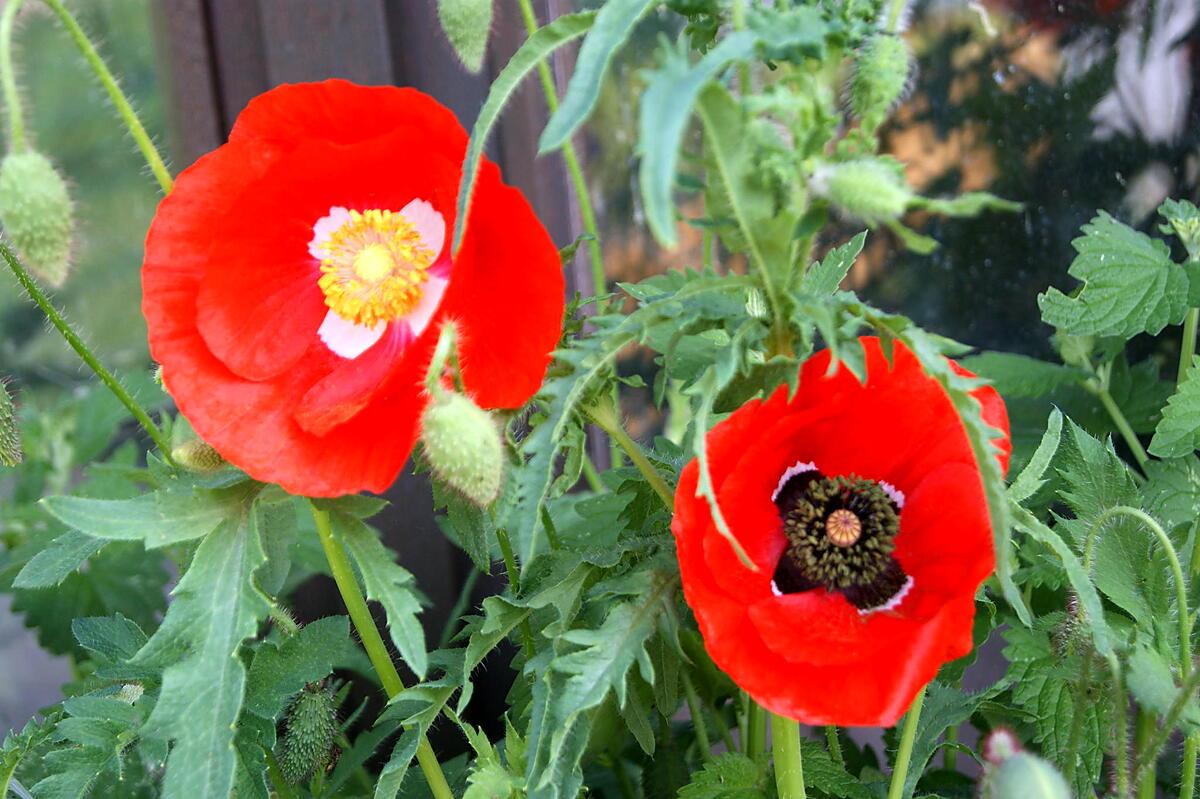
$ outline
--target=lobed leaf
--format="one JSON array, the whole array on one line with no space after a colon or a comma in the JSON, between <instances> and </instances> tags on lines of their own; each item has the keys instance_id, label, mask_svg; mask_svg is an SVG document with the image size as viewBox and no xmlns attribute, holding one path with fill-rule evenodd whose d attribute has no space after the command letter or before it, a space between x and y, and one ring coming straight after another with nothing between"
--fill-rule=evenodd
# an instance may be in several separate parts
<instances>
[{"instance_id":1,"label":"lobed leaf","mask_svg":"<svg viewBox=\"0 0 1200 799\"><path fill-rule=\"evenodd\" d=\"M1181 457L1192 454L1200 444L1200 367L1200 356L1196 356L1174 395L1170 397L1157 426L1149 448L1150 453L1161 458Z\"/></svg>"}]
</instances>

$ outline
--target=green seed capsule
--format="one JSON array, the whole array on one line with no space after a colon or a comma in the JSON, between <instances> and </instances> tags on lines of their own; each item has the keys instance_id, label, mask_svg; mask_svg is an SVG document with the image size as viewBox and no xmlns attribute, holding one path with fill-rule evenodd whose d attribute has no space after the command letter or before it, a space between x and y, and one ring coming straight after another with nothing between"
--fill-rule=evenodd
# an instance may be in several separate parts
<instances>
[{"instance_id":1,"label":"green seed capsule","mask_svg":"<svg viewBox=\"0 0 1200 799\"><path fill-rule=\"evenodd\" d=\"M479 73L482 68L493 17L493 9L492 0L438 0L438 13L442 27L456 54L465 67L472 73Z\"/></svg>"},{"instance_id":2,"label":"green seed capsule","mask_svg":"<svg viewBox=\"0 0 1200 799\"><path fill-rule=\"evenodd\" d=\"M877 34L866 42L856 57L853 77L850 84L850 108L856 116L863 120L864 126L872 130L878 127L906 91L911 67L911 58L907 44L901 37L890 34Z\"/></svg>"},{"instance_id":3,"label":"green seed capsule","mask_svg":"<svg viewBox=\"0 0 1200 799\"><path fill-rule=\"evenodd\" d=\"M811 186L816 193L827 198L831 203L847 214L871 224L893 220L903 213L912 197L912 191L892 167L880 160L874 159L863 159L824 166L812 175Z\"/></svg>"},{"instance_id":4,"label":"green seed capsule","mask_svg":"<svg viewBox=\"0 0 1200 799\"><path fill-rule=\"evenodd\" d=\"M0 379L0 465L9 466L17 466L23 459L22 445L15 417L15 409L5 382Z\"/></svg>"},{"instance_id":5,"label":"green seed capsule","mask_svg":"<svg viewBox=\"0 0 1200 799\"><path fill-rule=\"evenodd\" d=\"M63 285L69 271L72 230L72 207L66 183L46 157L33 150L8 154L0 164L0 224L30 270L45 282L53 286Z\"/></svg>"},{"instance_id":6,"label":"green seed capsule","mask_svg":"<svg viewBox=\"0 0 1200 799\"><path fill-rule=\"evenodd\" d=\"M1018 752L1005 760L1002 764L988 771L983 778L983 796L987 799L1070 799L1071 793L1062 775L1048 762L1034 755L1024 752Z\"/></svg>"},{"instance_id":7,"label":"green seed capsule","mask_svg":"<svg viewBox=\"0 0 1200 799\"><path fill-rule=\"evenodd\" d=\"M499 494L503 467L503 446L498 428L491 416L467 397L456 393L445 393L431 401L423 416L421 438L430 467L439 478L481 507L491 504Z\"/></svg>"},{"instance_id":8,"label":"green seed capsule","mask_svg":"<svg viewBox=\"0 0 1200 799\"><path fill-rule=\"evenodd\" d=\"M280 743L278 758L280 769L288 783L295 785L307 781L315 774L325 770L330 761L333 743L338 731L335 699L329 690L317 684L311 684L298 694L288 711L285 733Z\"/></svg>"}]
</instances>

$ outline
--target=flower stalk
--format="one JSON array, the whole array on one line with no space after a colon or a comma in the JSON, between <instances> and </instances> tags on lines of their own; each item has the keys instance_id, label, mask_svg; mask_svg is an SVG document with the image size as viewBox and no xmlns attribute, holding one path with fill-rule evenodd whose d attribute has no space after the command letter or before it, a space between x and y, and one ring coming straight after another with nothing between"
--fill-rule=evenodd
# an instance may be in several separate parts
<instances>
[{"instance_id":1,"label":"flower stalk","mask_svg":"<svg viewBox=\"0 0 1200 799\"><path fill-rule=\"evenodd\" d=\"M923 686L914 699L906 716L887 796L887 799L902 799L909 769L911 764L912 753L926 690Z\"/></svg>"},{"instance_id":2,"label":"flower stalk","mask_svg":"<svg viewBox=\"0 0 1200 799\"><path fill-rule=\"evenodd\" d=\"M9 123L9 152L22 152L26 149L23 107L17 85L12 53L12 43L15 18L24 0L10 0L5 4L0 20L0 80Z\"/></svg>"},{"instance_id":3,"label":"flower stalk","mask_svg":"<svg viewBox=\"0 0 1200 799\"><path fill-rule=\"evenodd\" d=\"M801 741L798 722L771 713L772 748L775 762L775 773L779 799L806 799L802 762Z\"/></svg>"}]
</instances>

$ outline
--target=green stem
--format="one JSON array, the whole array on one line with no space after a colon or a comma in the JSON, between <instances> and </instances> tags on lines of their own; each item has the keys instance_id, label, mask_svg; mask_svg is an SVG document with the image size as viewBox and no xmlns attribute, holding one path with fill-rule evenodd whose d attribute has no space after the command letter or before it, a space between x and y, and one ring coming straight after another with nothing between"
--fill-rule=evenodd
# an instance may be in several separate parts
<instances>
[{"instance_id":1,"label":"green stem","mask_svg":"<svg viewBox=\"0 0 1200 799\"><path fill-rule=\"evenodd\" d=\"M833 725L827 725L824 728L828 750L832 760L839 766L844 766L844 759L837 726Z\"/></svg>"},{"instance_id":2,"label":"green stem","mask_svg":"<svg viewBox=\"0 0 1200 799\"><path fill-rule=\"evenodd\" d=\"M264 747L263 749L269 778L276 796L280 799L296 799L296 794L292 787L287 781L283 774L273 753Z\"/></svg>"},{"instance_id":3,"label":"green stem","mask_svg":"<svg viewBox=\"0 0 1200 799\"><path fill-rule=\"evenodd\" d=\"M28 295L43 312L52 325L93 372L127 409L156 445L167 463L174 465L169 443L162 432L146 412L103 364L71 327L6 244L0 242L0 253Z\"/></svg>"},{"instance_id":4,"label":"green stem","mask_svg":"<svg viewBox=\"0 0 1200 799\"><path fill-rule=\"evenodd\" d=\"M1198 741L1197 735L1193 733L1185 738L1183 757L1181 771L1181 782L1179 794L1179 799L1193 799L1194 795L1197 768Z\"/></svg>"},{"instance_id":5,"label":"green stem","mask_svg":"<svg viewBox=\"0 0 1200 799\"><path fill-rule=\"evenodd\" d=\"M731 21L734 31L743 31L746 27L746 0L733 0L731 12ZM743 96L748 96L751 92L751 69L749 63L745 61L740 61L737 66L739 89Z\"/></svg>"},{"instance_id":6,"label":"green stem","mask_svg":"<svg viewBox=\"0 0 1200 799\"><path fill-rule=\"evenodd\" d=\"M922 688L915 697L906 716L887 796L887 799L901 799L910 766L913 748L926 689Z\"/></svg>"},{"instance_id":7,"label":"green stem","mask_svg":"<svg viewBox=\"0 0 1200 799\"><path fill-rule=\"evenodd\" d=\"M1076 711L1073 716L1069 732L1066 752L1064 758L1064 776L1068 785L1074 785L1077 768L1078 753L1082 735L1085 713ZM1092 650L1089 646L1082 655L1083 660L1077 685L1076 708L1084 708L1084 699L1090 680L1090 674L1092 666Z\"/></svg>"},{"instance_id":8,"label":"green stem","mask_svg":"<svg viewBox=\"0 0 1200 799\"><path fill-rule=\"evenodd\" d=\"M3 89L3 97L9 120L9 146L11 152L23 152L26 147L23 111L17 85L12 55L12 42L15 17L24 0L10 0L5 4L0 21L0 83Z\"/></svg>"},{"instance_id":9,"label":"green stem","mask_svg":"<svg viewBox=\"0 0 1200 799\"><path fill-rule=\"evenodd\" d=\"M943 765L946 770L957 770L957 752L954 746L945 746L943 753ZM954 726L946 728L944 739L947 744L957 744L958 740L958 728Z\"/></svg>"},{"instance_id":10,"label":"green stem","mask_svg":"<svg viewBox=\"0 0 1200 799\"><path fill-rule=\"evenodd\" d=\"M703 713L703 708L696 691L693 683L687 673L681 673L686 700L692 720L698 744L701 749L704 761L712 758L712 747Z\"/></svg>"},{"instance_id":11,"label":"green stem","mask_svg":"<svg viewBox=\"0 0 1200 799\"><path fill-rule=\"evenodd\" d=\"M1155 780L1155 766L1158 754L1169 738L1185 708L1200 685L1200 669L1192 671L1188 678L1184 680L1176 697L1160 725L1153 713L1139 712L1135 744L1136 755L1134 767L1134 779L1139 788L1139 799L1142 799L1147 781L1153 787ZM1153 797L1152 790L1146 796Z\"/></svg>"},{"instance_id":12,"label":"green stem","mask_svg":"<svg viewBox=\"0 0 1200 799\"><path fill-rule=\"evenodd\" d=\"M115 78L75 18L60 0L42 0L46 5L57 15L85 59L105 89L128 131L134 140L164 193L169 193L173 185L173 180L153 142Z\"/></svg>"},{"instance_id":13,"label":"green stem","mask_svg":"<svg viewBox=\"0 0 1200 799\"><path fill-rule=\"evenodd\" d=\"M1193 522L1192 531L1192 548L1189 567L1189 572L1193 577L1200 574L1200 517Z\"/></svg>"},{"instance_id":14,"label":"green stem","mask_svg":"<svg viewBox=\"0 0 1200 799\"><path fill-rule=\"evenodd\" d=\"M395 666L367 605L342 543L336 536L331 526L328 512L311 505L312 516L331 572L356 631L389 699L393 699L404 690L403 682ZM455 799L435 754L426 737L422 733L417 750L417 759L435 799Z\"/></svg>"},{"instance_id":15,"label":"green stem","mask_svg":"<svg viewBox=\"0 0 1200 799\"><path fill-rule=\"evenodd\" d=\"M585 452L583 456L582 467L582 474L589 487L593 492L602 493L607 490L590 456Z\"/></svg>"},{"instance_id":16,"label":"green stem","mask_svg":"<svg viewBox=\"0 0 1200 799\"><path fill-rule=\"evenodd\" d=\"M1183 329L1177 382L1182 384L1195 357L1196 347L1197 331L1200 326L1200 308L1190 308L1186 316Z\"/></svg>"},{"instance_id":17,"label":"green stem","mask_svg":"<svg viewBox=\"0 0 1200 799\"><path fill-rule=\"evenodd\" d=\"M1147 754L1151 752L1156 752L1157 748L1151 745L1157 721L1154 713L1146 710L1139 710L1137 718L1137 727L1135 737L1135 744L1138 765L1135 771L1135 781L1137 794L1137 799L1155 799L1156 791L1156 777L1153 765L1157 759L1156 754Z\"/></svg>"},{"instance_id":18,"label":"green stem","mask_svg":"<svg viewBox=\"0 0 1200 799\"><path fill-rule=\"evenodd\" d=\"M1123 413L1113 399L1107 388L1100 388L1096 394L1114 422L1134 457L1139 467L1144 467L1148 460L1149 456Z\"/></svg>"},{"instance_id":19,"label":"green stem","mask_svg":"<svg viewBox=\"0 0 1200 799\"><path fill-rule=\"evenodd\" d=\"M888 22L887 24L888 32L894 34L898 32L900 19L907 0L892 0L889 10Z\"/></svg>"},{"instance_id":20,"label":"green stem","mask_svg":"<svg viewBox=\"0 0 1200 799\"><path fill-rule=\"evenodd\" d=\"M598 226L585 178L573 143L567 140L562 147L564 161L568 170L579 207L581 221L585 231L592 237L587 243L592 275L594 293L598 296L606 293L606 278L600 244ZM547 62L543 60L538 63L538 72L548 109L552 115L558 109L558 96L552 73ZM539 25L530 0L518 0L527 33L531 35L538 30ZM602 312L604 303L597 306Z\"/></svg>"},{"instance_id":21,"label":"green stem","mask_svg":"<svg viewBox=\"0 0 1200 799\"><path fill-rule=\"evenodd\" d=\"M515 595L519 595L521 589L520 574L511 542L506 530L502 528L497 528L496 533L507 575L511 592ZM528 618L522 620L520 627L523 649L527 658L533 657L535 650L534 640L531 627Z\"/></svg>"},{"instance_id":22,"label":"green stem","mask_svg":"<svg viewBox=\"0 0 1200 799\"><path fill-rule=\"evenodd\" d=\"M744 748L746 755L753 760L757 760L765 753L766 739L766 729L767 725L766 712L753 698L747 695L748 705L747 709L746 728L743 732L746 739Z\"/></svg>"},{"instance_id":23,"label":"green stem","mask_svg":"<svg viewBox=\"0 0 1200 799\"><path fill-rule=\"evenodd\" d=\"M801 741L798 722L771 713L772 743L778 799L806 799L802 762Z\"/></svg>"},{"instance_id":24,"label":"green stem","mask_svg":"<svg viewBox=\"0 0 1200 799\"><path fill-rule=\"evenodd\" d=\"M735 752L739 750L734 741L728 724L724 718L720 708L714 707L712 717L716 722L721 738L728 752Z\"/></svg>"},{"instance_id":25,"label":"green stem","mask_svg":"<svg viewBox=\"0 0 1200 799\"><path fill-rule=\"evenodd\" d=\"M596 425L606 432L615 443L623 450L630 460L669 509L674 507L674 496L666 482L646 457L639 446L631 438L618 421L611 404L595 405L587 410L588 415Z\"/></svg>"},{"instance_id":26,"label":"green stem","mask_svg":"<svg viewBox=\"0 0 1200 799\"><path fill-rule=\"evenodd\" d=\"M1113 679L1114 718L1116 719L1115 736L1115 756L1114 769L1116 773L1117 791L1117 799L1127 799L1129 795L1129 778L1128 713L1129 705L1120 664L1115 654L1110 654L1108 660Z\"/></svg>"}]
</instances>

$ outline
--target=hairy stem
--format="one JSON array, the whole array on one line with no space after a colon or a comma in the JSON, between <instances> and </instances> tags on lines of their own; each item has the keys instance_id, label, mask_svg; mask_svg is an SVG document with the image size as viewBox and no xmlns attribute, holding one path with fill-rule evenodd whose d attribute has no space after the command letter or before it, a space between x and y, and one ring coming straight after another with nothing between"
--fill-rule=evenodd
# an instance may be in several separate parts
<instances>
[{"instance_id":1,"label":"hairy stem","mask_svg":"<svg viewBox=\"0 0 1200 799\"><path fill-rule=\"evenodd\" d=\"M834 725L827 725L824 728L828 750L832 760L839 766L844 766L845 763L838 732L838 728Z\"/></svg>"},{"instance_id":2,"label":"hairy stem","mask_svg":"<svg viewBox=\"0 0 1200 799\"><path fill-rule=\"evenodd\" d=\"M521 589L520 574L509 535L504 528L497 528L496 532L511 591L514 595L518 595ZM533 657L535 650L534 640L531 626L527 617L520 623L520 628L524 653L527 658Z\"/></svg>"},{"instance_id":3,"label":"hairy stem","mask_svg":"<svg viewBox=\"0 0 1200 799\"><path fill-rule=\"evenodd\" d=\"M3 90L3 98L9 120L9 148L11 152L23 152L26 146L23 110L17 84L12 54L12 42L15 17L24 0L8 0L0 17L0 84Z\"/></svg>"},{"instance_id":4,"label":"hairy stem","mask_svg":"<svg viewBox=\"0 0 1200 799\"><path fill-rule=\"evenodd\" d=\"M404 685L372 616L341 541L334 532L327 512L311 505L312 516L332 575L356 631L389 699L394 698L404 690ZM417 759L435 799L455 799L436 756L426 737L422 733L416 753Z\"/></svg>"},{"instance_id":5,"label":"hairy stem","mask_svg":"<svg viewBox=\"0 0 1200 799\"><path fill-rule=\"evenodd\" d=\"M1075 711L1072 717L1064 760L1064 776L1068 785L1075 785L1079 747L1082 736L1084 716L1084 696L1091 678L1091 672L1093 657L1093 650L1087 646L1082 656L1082 663L1079 680L1077 686Z\"/></svg>"},{"instance_id":6,"label":"hairy stem","mask_svg":"<svg viewBox=\"0 0 1200 799\"><path fill-rule=\"evenodd\" d=\"M706 723L703 714L703 708L692 681L686 672L681 672L682 682L685 692L685 696L693 724L698 744L704 760L711 760L712 752L711 741L709 737Z\"/></svg>"},{"instance_id":7,"label":"hairy stem","mask_svg":"<svg viewBox=\"0 0 1200 799\"><path fill-rule=\"evenodd\" d=\"M105 367L57 309L7 245L0 241L0 254L28 295L42 311L53 326L92 371L125 407L153 441L166 461L173 466L170 446L165 436L148 414L109 370Z\"/></svg>"},{"instance_id":8,"label":"hairy stem","mask_svg":"<svg viewBox=\"0 0 1200 799\"><path fill-rule=\"evenodd\" d=\"M1181 343L1181 351L1178 372L1177 382L1182 384L1195 356L1196 348L1197 329L1200 324L1200 308L1191 308L1187 313L1183 328Z\"/></svg>"},{"instance_id":9,"label":"hairy stem","mask_svg":"<svg viewBox=\"0 0 1200 799\"><path fill-rule=\"evenodd\" d=\"M915 697L905 718L888 792L887 799L901 799L911 762L913 748L925 693L924 686Z\"/></svg>"},{"instance_id":10,"label":"hairy stem","mask_svg":"<svg viewBox=\"0 0 1200 799\"><path fill-rule=\"evenodd\" d=\"M1110 416L1133 455L1139 467L1143 468L1150 458L1124 414L1113 399L1107 388L1101 388L1095 393Z\"/></svg>"},{"instance_id":11,"label":"hairy stem","mask_svg":"<svg viewBox=\"0 0 1200 799\"><path fill-rule=\"evenodd\" d=\"M1193 799L1195 788L1197 765L1198 743L1198 736L1194 733L1185 738L1181 770L1181 781L1179 795L1179 799Z\"/></svg>"},{"instance_id":12,"label":"hairy stem","mask_svg":"<svg viewBox=\"0 0 1200 799\"><path fill-rule=\"evenodd\" d=\"M111 101L150 168L164 194L169 193L173 185L173 180L161 156L124 93L92 43L75 18L60 0L42 0L56 14L88 64L108 94Z\"/></svg>"},{"instance_id":13,"label":"hairy stem","mask_svg":"<svg viewBox=\"0 0 1200 799\"><path fill-rule=\"evenodd\" d=\"M801 744L798 722L771 713L772 743L778 799L805 799L806 795L803 774Z\"/></svg>"},{"instance_id":14,"label":"hairy stem","mask_svg":"<svg viewBox=\"0 0 1200 799\"><path fill-rule=\"evenodd\" d=\"M662 500L668 509L674 507L674 497L670 488L636 443L631 438L620 423L612 404L600 404L587 409L588 416L596 425L606 432L615 443L621 448L651 487Z\"/></svg>"}]
</instances>

